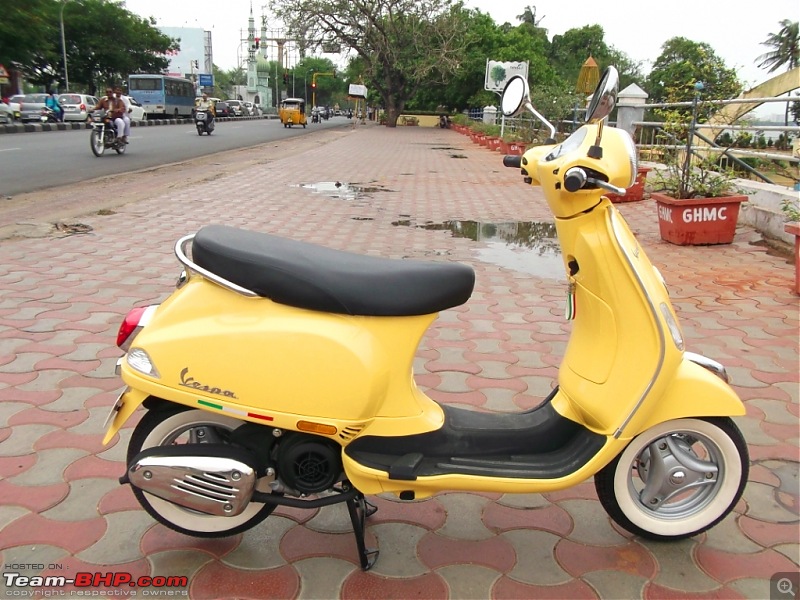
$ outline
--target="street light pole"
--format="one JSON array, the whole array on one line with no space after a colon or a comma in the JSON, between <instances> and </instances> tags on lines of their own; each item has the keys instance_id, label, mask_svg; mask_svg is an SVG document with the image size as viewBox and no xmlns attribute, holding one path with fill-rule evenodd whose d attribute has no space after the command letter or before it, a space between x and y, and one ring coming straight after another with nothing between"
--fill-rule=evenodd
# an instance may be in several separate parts
<instances>
[{"instance_id":1,"label":"street light pole","mask_svg":"<svg viewBox=\"0 0 800 600\"><path fill-rule=\"evenodd\" d=\"M69 85L68 72L66 51L65 42L65 34L64 29L63 14L65 5L68 0L61 0L60 17L60 29L62 50L62 54L64 66L65 84L65 91L69 93Z\"/></svg>"}]
</instances>

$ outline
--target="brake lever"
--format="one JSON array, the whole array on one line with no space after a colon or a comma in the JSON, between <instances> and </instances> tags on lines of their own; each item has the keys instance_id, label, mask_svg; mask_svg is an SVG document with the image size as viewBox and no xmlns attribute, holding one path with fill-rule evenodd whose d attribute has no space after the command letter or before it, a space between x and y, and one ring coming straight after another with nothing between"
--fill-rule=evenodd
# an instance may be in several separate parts
<instances>
[{"instance_id":1,"label":"brake lever","mask_svg":"<svg viewBox=\"0 0 800 600\"><path fill-rule=\"evenodd\" d=\"M610 192L614 193L618 195L625 195L627 189L619 187L613 185L609 183L595 178L587 177L586 181Z\"/></svg>"}]
</instances>

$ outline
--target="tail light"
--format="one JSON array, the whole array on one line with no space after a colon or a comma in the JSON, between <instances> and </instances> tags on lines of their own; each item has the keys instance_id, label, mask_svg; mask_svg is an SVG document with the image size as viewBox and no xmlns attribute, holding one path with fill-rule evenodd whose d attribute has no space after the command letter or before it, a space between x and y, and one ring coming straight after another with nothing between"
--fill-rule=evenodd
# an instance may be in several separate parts
<instances>
[{"instance_id":1,"label":"tail light","mask_svg":"<svg viewBox=\"0 0 800 600\"><path fill-rule=\"evenodd\" d=\"M126 316L119 328L117 336L117 346L127 352L136 336L150 321L159 305L151 305L146 307L139 307L131 309Z\"/></svg>"},{"instance_id":2,"label":"tail light","mask_svg":"<svg viewBox=\"0 0 800 600\"><path fill-rule=\"evenodd\" d=\"M84 111L86 110L86 105L82 103L81 103L79 107L79 110L83 112Z\"/></svg>"}]
</instances>

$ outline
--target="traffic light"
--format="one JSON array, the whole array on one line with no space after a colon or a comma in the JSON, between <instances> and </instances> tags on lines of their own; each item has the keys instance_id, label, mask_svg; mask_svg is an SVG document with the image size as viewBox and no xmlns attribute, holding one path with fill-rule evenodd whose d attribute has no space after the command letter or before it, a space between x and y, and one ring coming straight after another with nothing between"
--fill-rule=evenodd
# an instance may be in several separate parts
<instances>
[{"instance_id":1,"label":"traffic light","mask_svg":"<svg viewBox=\"0 0 800 600\"><path fill-rule=\"evenodd\" d=\"M316 88L316 82L312 81L311 87L314 88Z\"/></svg>"},{"instance_id":2,"label":"traffic light","mask_svg":"<svg viewBox=\"0 0 800 600\"><path fill-rule=\"evenodd\" d=\"M260 47L260 38L255 38L255 42L254 46L257 51Z\"/></svg>"}]
</instances>

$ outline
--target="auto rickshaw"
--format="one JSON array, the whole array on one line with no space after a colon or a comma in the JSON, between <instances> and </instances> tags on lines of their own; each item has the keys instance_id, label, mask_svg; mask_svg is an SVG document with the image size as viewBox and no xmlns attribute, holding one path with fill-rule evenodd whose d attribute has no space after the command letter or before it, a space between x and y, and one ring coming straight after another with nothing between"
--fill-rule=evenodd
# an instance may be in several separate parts
<instances>
[{"instance_id":1,"label":"auto rickshaw","mask_svg":"<svg viewBox=\"0 0 800 600\"><path fill-rule=\"evenodd\" d=\"M279 117L284 127L292 127L292 125L302 125L305 129L307 122L305 111L305 101L300 98L287 98L280 103Z\"/></svg>"}]
</instances>

